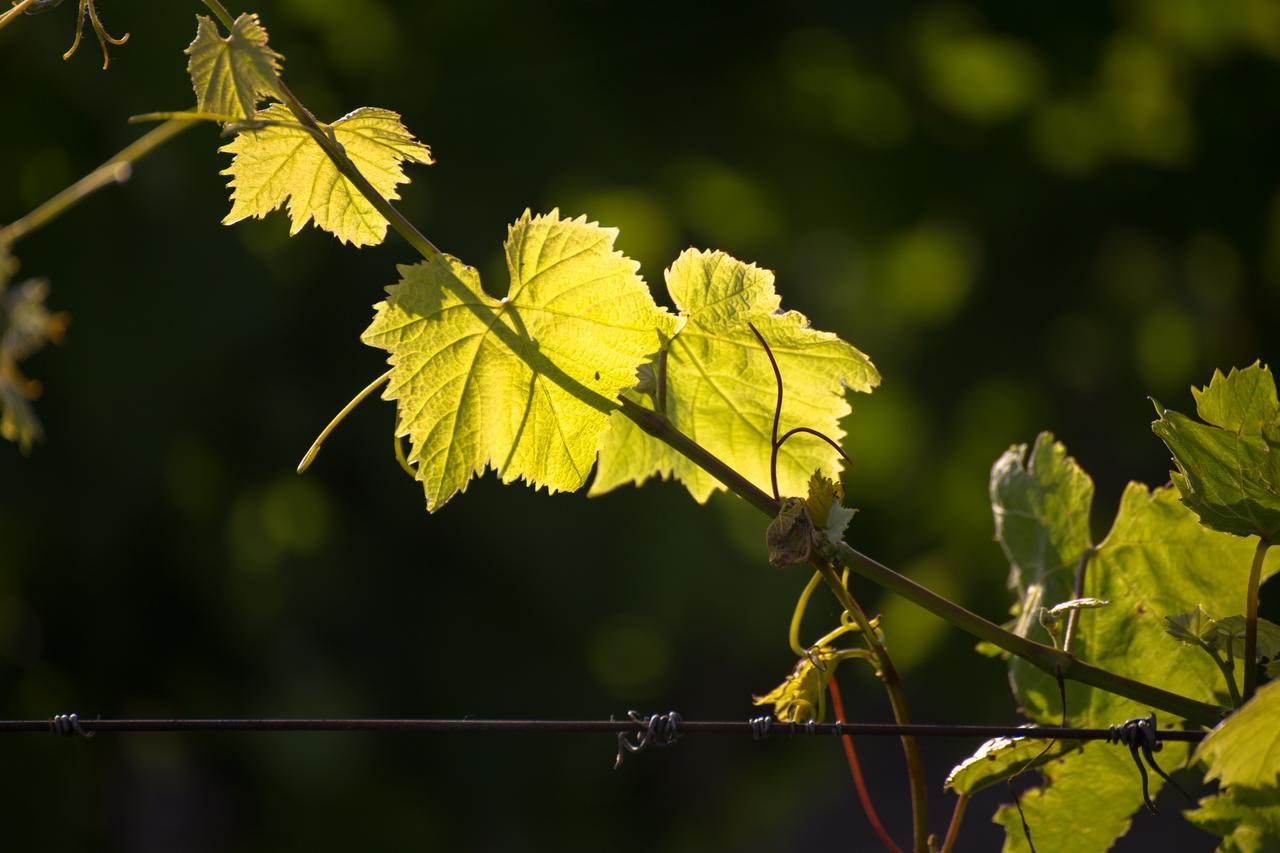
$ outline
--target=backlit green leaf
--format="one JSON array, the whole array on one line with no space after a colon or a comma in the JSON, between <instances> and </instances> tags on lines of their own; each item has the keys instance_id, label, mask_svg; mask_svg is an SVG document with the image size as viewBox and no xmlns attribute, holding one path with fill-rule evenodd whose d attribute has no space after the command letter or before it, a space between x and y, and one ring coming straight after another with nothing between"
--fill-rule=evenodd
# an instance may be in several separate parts
<instances>
[{"instance_id":1,"label":"backlit green leaf","mask_svg":"<svg viewBox=\"0 0 1280 853\"><path fill-rule=\"evenodd\" d=\"M826 477L816 471L809 480L806 507L816 529L829 540L835 542L841 540L848 525L856 511L843 505L844 490L840 482Z\"/></svg>"},{"instance_id":2,"label":"backlit green leaf","mask_svg":"<svg viewBox=\"0 0 1280 853\"><path fill-rule=\"evenodd\" d=\"M690 250L684 252L666 273L667 288L685 323L666 349L666 413L674 425L763 489L770 489L770 460L777 385L767 355L747 325L753 323L768 343L778 361L786 388L780 432L801 426L817 429L837 441L843 436L838 421L851 411L845 399L846 388L867 393L880 383L879 375L867 356L834 335L812 329L804 315L794 312L781 313L772 273L719 252ZM639 483L652 476L678 477L700 503L724 486L696 465L640 431L616 414L601 450L598 471L590 493L597 496L629 482ZM778 455L778 480L782 495L806 495L809 477L816 471L837 478L841 462L836 450L812 436L800 435L789 440Z\"/></svg>"},{"instance_id":3,"label":"backlit green leaf","mask_svg":"<svg viewBox=\"0 0 1280 853\"><path fill-rule=\"evenodd\" d=\"M1184 816L1192 823L1204 830L1223 837L1218 853L1280 853L1280 802L1274 790L1261 791L1244 788L1232 788L1217 795L1200 800L1198 809L1185 811Z\"/></svg>"},{"instance_id":4,"label":"backlit green leaf","mask_svg":"<svg viewBox=\"0 0 1280 853\"><path fill-rule=\"evenodd\" d=\"M831 646L822 646L811 649L809 656L799 660L793 670L781 684L765 695L752 697L755 705L774 705L774 718L783 723L801 723L811 721L820 721L824 718L826 685L833 675L839 651Z\"/></svg>"},{"instance_id":5,"label":"backlit green leaf","mask_svg":"<svg viewBox=\"0 0 1280 853\"><path fill-rule=\"evenodd\" d=\"M1280 682L1271 682L1260 688L1253 697L1219 725L1200 743L1194 757L1208 763L1207 780L1218 780L1221 785L1259 788L1275 786L1280 775Z\"/></svg>"},{"instance_id":6,"label":"backlit green leaf","mask_svg":"<svg viewBox=\"0 0 1280 853\"><path fill-rule=\"evenodd\" d=\"M234 155L231 166L221 174L230 175L233 207L223 222L228 225L250 217L261 218L287 203L293 235L309 222L358 247L382 243L389 223L348 179L342 176L309 132L294 123L292 113L277 103L257 112L254 120L279 123L253 130L244 130L220 151ZM399 115L386 109L361 108L329 125L336 139L359 171L386 200L398 199L397 187L408 180L402 167L405 162L432 164L430 148L417 141L402 124Z\"/></svg>"},{"instance_id":7,"label":"backlit green leaf","mask_svg":"<svg viewBox=\"0 0 1280 853\"><path fill-rule=\"evenodd\" d=\"M1077 741L1049 741L1034 739L1001 737L990 740L981 745L974 754L952 769L945 782L945 787L963 795L971 795L992 786L1003 782L1015 774L1028 772L1071 751L1078 750L1082 744Z\"/></svg>"},{"instance_id":8,"label":"backlit green leaf","mask_svg":"<svg viewBox=\"0 0 1280 853\"><path fill-rule=\"evenodd\" d=\"M1209 527L1242 536L1258 535L1270 541L1280 530L1280 410L1273 376L1268 368L1257 363L1242 370L1233 369L1227 376L1216 370L1208 388L1192 390L1202 423L1156 404L1160 419L1153 423L1153 430L1172 452L1178 470L1170 474L1184 501Z\"/></svg>"},{"instance_id":9,"label":"backlit green leaf","mask_svg":"<svg viewBox=\"0 0 1280 853\"><path fill-rule=\"evenodd\" d=\"M196 96L198 111L240 118L252 118L260 101L278 96L277 79L283 57L269 47L267 33L256 14L241 14L234 22L230 35L224 38L213 20L206 16L199 16L197 37L185 51L189 56L188 69Z\"/></svg>"},{"instance_id":10,"label":"backlit green leaf","mask_svg":"<svg viewBox=\"0 0 1280 853\"><path fill-rule=\"evenodd\" d=\"M505 483L520 478L552 492L577 489L585 483L602 433L620 393L636 383L636 371L674 332L677 319L656 306L633 261L613 249L617 231L579 219L565 221L556 211L534 217L527 211L510 229L504 249L511 282L506 297L496 300L483 290L476 270L445 254L401 270L402 280L390 288L363 340L388 351L393 371L383 398L398 402L398 434L410 438L410 458L425 489L428 509L434 511L491 465Z\"/></svg>"},{"instance_id":11,"label":"backlit green leaf","mask_svg":"<svg viewBox=\"0 0 1280 853\"><path fill-rule=\"evenodd\" d=\"M1173 489L1150 490L1131 483L1124 493L1112 529L1086 565L1084 595L1113 602L1108 608L1081 611L1071 652L1094 665L1203 701L1224 703L1227 695L1220 671L1202 651L1168 642L1165 615L1187 612L1202 603L1209 612L1226 612L1244 602L1247 571L1254 549L1247 541L1205 528L1179 501ZM1027 576L1026 566L1048 566L1046 594L1072 598L1068 581L1088 545L1086 521L1090 517L1092 489L1085 474L1044 434L1038 439L1031 466L1011 465L1008 453L994 468L1001 481L1021 484L1015 491L992 490L998 534L1014 566L1015 577ZM1127 829L1130 815L1143 802L1133 763L1126 751L1099 742L1044 766L1046 787L1022 800L1039 852L1104 850ZM1106 692L1067 682L1068 725L1104 727L1147 714L1148 708ZM1022 708L1039 723L1053 724L1062 721L1056 680L1015 660L1011 662L1011 680ZM1007 828L1006 851L1025 848L1017 813L1009 809L997 817ZM1186 746L1169 743L1159 757L1164 767L1178 766L1187 754ZM1275 572L1276 561L1269 560L1263 572ZM1011 498L1030 495L1033 499L1014 503ZM1161 780L1152 778L1153 792Z\"/></svg>"}]
</instances>

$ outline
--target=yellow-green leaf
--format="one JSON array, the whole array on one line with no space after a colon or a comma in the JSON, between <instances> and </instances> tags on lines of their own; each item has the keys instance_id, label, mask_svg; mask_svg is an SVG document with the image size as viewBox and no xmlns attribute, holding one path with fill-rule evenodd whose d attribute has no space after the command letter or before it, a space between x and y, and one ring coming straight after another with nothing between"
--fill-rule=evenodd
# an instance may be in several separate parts
<instances>
[{"instance_id":1,"label":"yellow-green leaf","mask_svg":"<svg viewBox=\"0 0 1280 853\"><path fill-rule=\"evenodd\" d=\"M269 47L267 33L256 14L242 14L234 21L230 35L224 38L213 20L206 16L199 16L197 37L185 51L189 55L188 68L200 112L248 119L254 115L260 102L278 95L277 81L283 57Z\"/></svg>"},{"instance_id":2,"label":"yellow-green leaf","mask_svg":"<svg viewBox=\"0 0 1280 853\"><path fill-rule=\"evenodd\" d=\"M287 203L293 235L309 222L358 247L382 243L389 223L348 179L341 174L308 131L294 123L292 113L277 103L257 112L253 119L269 123L263 128L243 131L220 151L234 155L231 166L221 174L230 175L233 207L223 222L228 225L250 217L262 218ZM401 122L399 114L384 109L360 108L330 125L333 135L357 168L379 194L390 201L398 198L397 186L408 181L402 164L412 162L426 165L433 163L429 147L417 141Z\"/></svg>"},{"instance_id":3,"label":"yellow-green leaf","mask_svg":"<svg viewBox=\"0 0 1280 853\"><path fill-rule=\"evenodd\" d=\"M656 306L633 261L613 249L617 232L580 219L562 220L557 211L534 217L527 211L510 229L504 249L511 283L506 297L496 300L483 290L476 270L447 255L401 269L402 280L390 288L363 340L388 351L393 371L383 398L398 402L398 435L410 437L410 458L425 489L428 509L434 511L491 465L505 483L519 478L551 492L579 489L587 479L599 441L620 393L636 383L636 371L673 333L677 318Z\"/></svg>"},{"instance_id":4,"label":"yellow-green leaf","mask_svg":"<svg viewBox=\"0 0 1280 853\"><path fill-rule=\"evenodd\" d=\"M809 650L809 655L798 660L792 672L785 677L784 681L767 694L752 697L756 706L770 705L774 707L774 716L778 721L786 723L801 723L811 721L820 721L824 718L826 684L831 678L838 662L839 650L829 646L819 646Z\"/></svg>"},{"instance_id":5,"label":"yellow-green leaf","mask_svg":"<svg viewBox=\"0 0 1280 853\"><path fill-rule=\"evenodd\" d=\"M666 352L666 414L675 426L762 488L770 489L770 464L776 383L767 355L747 324L755 324L777 358L786 388L780 431L802 426L818 430L838 441L844 436L838 421L850 412L845 390L870 392L881 379L867 356L835 335L810 328L808 320L796 311L781 313L772 273L723 253L689 250L682 253L665 275L668 289L685 322ZM677 476L700 503L723 486L702 469L615 415L603 446L591 495L601 494L629 482L639 483L652 476ZM805 495L810 476L817 470L830 478L839 476L841 458L833 448L812 436L800 435L788 441L778 456L778 484L783 495Z\"/></svg>"},{"instance_id":6,"label":"yellow-green leaf","mask_svg":"<svg viewBox=\"0 0 1280 853\"><path fill-rule=\"evenodd\" d=\"M1253 697L1214 729L1197 748L1194 758L1208 762L1207 780L1218 780L1221 785L1260 788L1275 786L1280 775L1280 682L1271 682L1259 689Z\"/></svg>"},{"instance_id":7,"label":"yellow-green leaf","mask_svg":"<svg viewBox=\"0 0 1280 853\"><path fill-rule=\"evenodd\" d=\"M1217 853L1280 853L1280 803L1275 790L1254 790L1236 787L1214 796L1206 797L1200 800L1198 809L1183 813L1187 820L1202 829L1223 837Z\"/></svg>"},{"instance_id":8,"label":"yellow-green leaf","mask_svg":"<svg viewBox=\"0 0 1280 853\"><path fill-rule=\"evenodd\" d=\"M1208 388L1192 390L1201 422L1156 404L1160 417L1151 427L1167 446L1178 468L1170 475L1185 502L1207 526L1240 536L1258 535L1270 541L1280 534L1280 411L1274 379L1268 367L1258 364L1225 375L1216 370Z\"/></svg>"},{"instance_id":9,"label":"yellow-green leaf","mask_svg":"<svg viewBox=\"0 0 1280 853\"><path fill-rule=\"evenodd\" d=\"M1081 748L1081 741L1047 741L1036 739L998 737L983 743L974 754L952 769L945 781L945 787L963 795L971 795L1008 779L1014 775L1032 770L1067 753Z\"/></svg>"}]
</instances>

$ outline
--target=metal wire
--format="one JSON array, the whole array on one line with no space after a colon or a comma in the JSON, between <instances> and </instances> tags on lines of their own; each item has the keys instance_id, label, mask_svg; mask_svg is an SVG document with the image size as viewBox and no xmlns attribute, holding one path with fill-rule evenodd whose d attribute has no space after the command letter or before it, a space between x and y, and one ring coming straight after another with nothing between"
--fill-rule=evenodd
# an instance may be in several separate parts
<instances>
[{"instance_id":1,"label":"metal wire","mask_svg":"<svg viewBox=\"0 0 1280 853\"><path fill-rule=\"evenodd\" d=\"M652 717L637 715L640 719L594 720L367 718L284 718L84 719L74 714L35 720L0 720L0 733L60 733L66 729L86 735L102 732L133 733L162 732L300 732L539 733L604 733L640 736L649 731ZM903 724L854 722L840 723L782 723L774 720L770 727L776 733L783 730L789 736L832 735L941 737L987 739L998 737L1041 739L1107 740L1116 738L1111 728L1075 728L1040 726ZM679 720L679 735L718 734L758 738L767 731L757 719L736 721ZM1151 732L1156 741L1199 742L1207 732L1166 729Z\"/></svg>"}]
</instances>

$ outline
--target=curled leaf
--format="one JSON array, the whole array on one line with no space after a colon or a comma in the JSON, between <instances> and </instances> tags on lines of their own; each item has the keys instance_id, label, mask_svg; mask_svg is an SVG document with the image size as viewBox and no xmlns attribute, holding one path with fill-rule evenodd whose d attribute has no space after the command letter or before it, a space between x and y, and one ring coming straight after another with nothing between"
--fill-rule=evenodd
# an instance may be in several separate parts
<instances>
[{"instance_id":1,"label":"curled leaf","mask_svg":"<svg viewBox=\"0 0 1280 853\"><path fill-rule=\"evenodd\" d=\"M826 683L831 678L839 651L831 646L822 646L811 649L809 655L799 660L792 671L783 682L767 694L752 697L756 706L773 705L775 718L779 721L800 723L821 720L825 706Z\"/></svg>"}]
</instances>

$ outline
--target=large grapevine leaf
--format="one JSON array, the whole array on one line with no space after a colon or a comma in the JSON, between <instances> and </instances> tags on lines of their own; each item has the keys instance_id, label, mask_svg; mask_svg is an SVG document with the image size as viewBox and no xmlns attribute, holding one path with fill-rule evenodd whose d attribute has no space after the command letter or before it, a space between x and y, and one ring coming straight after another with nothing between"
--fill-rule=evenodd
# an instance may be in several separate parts
<instances>
[{"instance_id":1,"label":"large grapevine leaf","mask_svg":"<svg viewBox=\"0 0 1280 853\"><path fill-rule=\"evenodd\" d=\"M1280 853L1280 801L1275 790L1262 791L1243 788L1233 788L1216 795L1201 799L1197 810L1183 812L1186 818L1200 828L1223 837L1218 853Z\"/></svg>"},{"instance_id":2,"label":"large grapevine leaf","mask_svg":"<svg viewBox=\"0 0 1280 853\"><path fill-rule=\"evenodd\" d=\"M1161 418L1153 423L1153 431L1166 443L1178 468L1171 476L1185 502L1209 527L1242 536L1257 535L1271 541L1280 531L1280 408L1273 376L1267 367L1257 363L1242 370L1233 369L1227 376L1216 370L1208 388L1192 389L1202 423L1156 404Z\"/></svg>"},{"instance_id":3,"label":"large grapevine leaf","mask_svg":"<svg viewBox=\"0 0 1280 853\"><path fill-rule=\"evenodd\" d=\"M267 33L256 14L241 14L234 22L230 35L224 38L213 20L206 16L198 16L198 35L185 52L189 55L188 68L197 100L197 107L200 112L239 118L251 118L260 102L277 95L277 78L283 57L269 47Z\"/></svg>"},{"instance_id":4,"label":"large grapevine leaf","mask_svg":"<svg viewBox=\"0 0 1280 853\"><path fill-rule=\"evenodd\" d=\"M754 323L776 356L786 387L781 423L782 430L805 425L839 440L843 435L838 421L851 411L844 397L846 389L869 393L881 380L869 357L832 334L812 329L806 317L794 311L781 313L772 273L723 253L686 249L666 273L667 288L685 322L666 352L666 414L674 425L762 488L770 488L770 464L776 383L767 355L747 325ZM651 476L678 477L700 503L724 486L696 465L642 432L621 415L615 415L604 441L591 494L598 495L630 482L639 484ZM805 495L809 478L817 471L834 478L840 471L840 459L834 448L803 434L788 441L778 457L778 480L783 495Z\"/></svg>"},{"instance_id":5,"label":"large grapevine leaf","mask_svg":"<svg viewBox=\"0 0 1280 853\"><path fill-rule=\"evenodd\" d=\"M355 246L376 245L385 239L388 222L347 178L343 177L308 131L294 123L292 115L284 105L274 104L254 114L255 120L269 123L262 128L241 131L233 141L219 150L235 155L229 168L222 173L231 177L233 208L223 221L228 225L250 217L261 218L287 203L294 235L313 219L316 226ZM398 199L397 186L408 181L402 166L406 161L427 165L433 163L429 147L417 141L401 122L398 114L384 109L360 108L328 126L352 162L386 200Z\"/></svg>"},{"instance_id":6,"label":"large grapevine leaf","mask_svg":"<svg viewBox=\"0 0 1280 853\"><path fill-rule=\"evenodd\" d=\"M534 217L527 211L510 229L505 247L511 285L506 298L494 299L482 289L477 271L446 255L401 269L402 280L390 288L363 340L388 351L393 371L383 398L398 401L398 434L411 440L410 458L425 489L428 509L434 511L491 465L505 483L521 478L552 491L579 489L587 479L599 441L619 393L635 384L637 370L674 332L678 319L656 306L633 261L613 249L617 232L580 219L562 220L557 211Z\"/></svg>"},{"instance_id":7,"label":"large grapevine leaf","mask_svg":"<svg viewBox=\"0 0 1280 853\"><path fill-rule=\"evenodd\" d=\"M1273 681L1258 690L1254 697L1216 727L1197 748L1194 758L1208 762L1207 780L1217 779L1221 785L1255 788L1274 788L1280 775L1280 681Z\"/></svg>"},{"instance_id":8,"label":"large grapevine leaf","mask_svg":"<svg viewBox=\"0 0 1280 853\"><path fill-rule=\"evenodd\" d=\"M1139 484L1128 485L1111 530L1087 565L1083 595L1112 602L1108 607L1081 611L1071 652L1096 665L1203 701L1222 701L1226 696L1220 673L1204 652L1178 643L1167 635L1165 616L1186 612L1201 604L1212 613L1230 610L1245 599L1245 574L1254 549L1246 541L1207 529L1178 500L1174 489L1163 488L1151 492ZM1023 570L1037 552L1026 543L1074 543L1078 554L1063 550L1045 560L1048 596L1071 598L1062 567L1075 566L1089 543L1078 524L1089 517L1092 489L1085 486L1086 477L1047 434L1040 436L1031 455L1034 464L1023 469L1024 447L1003 456L993 472L1004 483L1023 483L1019 489L993 488L993 502L1002 546ZM1142 802L1137 773L1126 751L1106 744L1091 744L1041 768L1048 785L1022 801L1039 852L1104 850L1128 828L1129 816ZM1127 699L1072 683L1067 686L1069 725L1103 727L1145 714L1149 709ZM1056 681L1013 661L1009 674L1023 711L1040 723L1059 723L1062 714ZM996 816L1009 829L1005 850L1020 850L1025 843L1017 813L1009 806ZM1160 757L1165 766L1178 766L1188 753L1184 745L1168 744ZM1266 574L1276 571L1276 561L1268 561ZM1059 603L1045 596L1042 607ZM1075 495L1074 508L1062 496ZM1084 789L1105 791L1097 798ZM1020 526L1010 526L1010 517L1017 517ZM1031 494L1036 500L1014 500Z\"/></svg>"}]
</instances>

